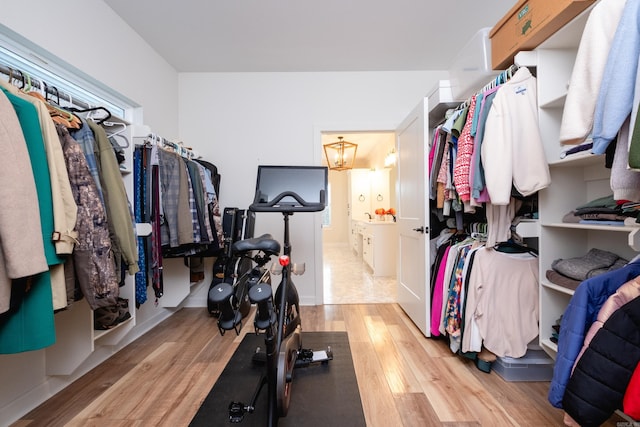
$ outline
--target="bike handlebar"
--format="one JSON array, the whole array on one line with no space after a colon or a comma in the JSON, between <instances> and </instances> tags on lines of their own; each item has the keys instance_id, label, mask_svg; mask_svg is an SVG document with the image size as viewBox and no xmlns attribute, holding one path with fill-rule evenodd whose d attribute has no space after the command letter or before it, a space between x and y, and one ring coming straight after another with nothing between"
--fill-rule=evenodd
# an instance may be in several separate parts
<instances>
[{"instance_id":1,"label":"bike handlebar","mask_svg":"<svg viewBox=\"0 0 640 427\"><path fill-rule=\"evenodd\" d=\"M260 212L282 212L286 213L299 212L315 212L322 211L325 207L325 191L320 189L320 202L316 203L307 202L295 192L287 191L280 193L269 202L254 202L249 207L249 211ZM291 197L298 203L288 202L281 202L286 197Z\"/></svg>"}]
</instances>

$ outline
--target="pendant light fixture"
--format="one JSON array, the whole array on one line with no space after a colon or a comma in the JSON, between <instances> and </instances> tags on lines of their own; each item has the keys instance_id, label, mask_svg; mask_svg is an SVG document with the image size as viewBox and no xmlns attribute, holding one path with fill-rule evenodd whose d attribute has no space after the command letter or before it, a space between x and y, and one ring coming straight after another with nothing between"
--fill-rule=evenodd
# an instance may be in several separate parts
<instances>
[{"instance_id":1,"label":"pendant light fixture","mask_svg":"<svg viewBox=\"0 0 640 427\"><path fill-rule=\"evenodd\" d=\"M327 162L329 169L341 171L342 170L352 169L354 164L357 148L357 144L345 141L343 141L343 137L341 135L336 142L323 145Z\"/></svg>"}]
</instances>

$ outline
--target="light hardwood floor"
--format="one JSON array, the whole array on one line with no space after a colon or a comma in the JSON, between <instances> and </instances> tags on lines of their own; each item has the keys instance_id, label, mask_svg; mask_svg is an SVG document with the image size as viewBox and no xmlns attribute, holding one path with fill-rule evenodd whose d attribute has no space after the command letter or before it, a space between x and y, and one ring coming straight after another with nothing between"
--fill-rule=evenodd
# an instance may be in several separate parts
<instances>
[{"instance_id":1,"label":"light hardwood floor","mask_svg":"<svg viewBox=\"0 0 640 427\"><path fill-rule=\"evenodd\" d=\"M346 249L335 248L326 253L325 276L332 280L330 305L301 307L304 331L347 331L367 424L372 427L424 426L562 426L562 412L550 406L546 399L549 384L545 382L507 382L494 372L487 374L478 370L472 362L451 353L445 340L424 338L398 305L387 300L395 301L395 282L391 279L373 279L367 269ZM245 320L240 338L231 332L221 337L213 320L204 309L190 308L181 310L17 422L12 427L33 426L128 426L187 426L241 340L243 334L252 332L252 321ZM615 426L619 419L615 416L606 426Z\"/></svg>"},{"instance_id":2,"label":"light hardwood floor","mask_svg":"<svg viewBox=\"0 0 640 427\"><path fill-rule=\"evenodd\" d=\"M361 304L357 305L342 305L306 306L301 308L305 331L348 331L350 344L363 405L368 426L562 426L562 412L551 407L546 400L548 382L505 382L495 373L487 374L478 370L472 362L452 354L444 341L424 338L396 304ZM220 336L213 320L204 309L184 308L17 422L13 426L187 426L241 340L232 333ZM242 334L251 332L251 322L246 322ZM615 426L615 420L606 425Z\"/></svg>"}]
</instances>

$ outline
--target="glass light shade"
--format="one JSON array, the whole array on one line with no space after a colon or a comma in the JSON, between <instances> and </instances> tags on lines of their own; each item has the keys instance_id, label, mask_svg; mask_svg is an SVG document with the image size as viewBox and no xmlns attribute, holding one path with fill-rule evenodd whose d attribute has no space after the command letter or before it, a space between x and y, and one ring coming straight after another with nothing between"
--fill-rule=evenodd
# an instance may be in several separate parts
<instances>
[{"instance_id":1,"label":"glass light shade","mask_svg":"<svg viewBox=\"0 0 640 427\"><path fill-rule=\"evenodd\" d=\"M343 137L338 137L339 141L323 145L324 148L326 159L329 169L336 170L343 170L352 169L354 164L357 148L357 144L345 141L343 141Z\"/></svg>"}]
</instances>

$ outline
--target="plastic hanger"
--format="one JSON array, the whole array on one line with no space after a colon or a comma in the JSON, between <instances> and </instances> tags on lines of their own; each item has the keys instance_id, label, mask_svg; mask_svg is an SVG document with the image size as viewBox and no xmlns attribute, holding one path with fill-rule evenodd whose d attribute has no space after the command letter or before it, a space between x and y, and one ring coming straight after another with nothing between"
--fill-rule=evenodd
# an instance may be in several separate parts
<instances>
[{"instance_id":1,"label":"plastic hanger","mask_svg":"<svg viewBox=\"0 0 640 427\"><path fill-rule=\"evenodd\" d=\"M92 112L101 111L106 113L106 116L97 120L95 120L97 124L102 124L106 121L112 117L112 115L110 111L106 108L102 106L97 106L99 107L92 107L84 109L79 109L75 107L71 107L70 110L77 113Z\"/></svg>"},{"instance_id":2,"label":"plastic hanger","mask_svg":"<svg viewBox=\"0 0 640 427\"><path fill-rule=\"evenodd\" d=\"M500 252L507 253L528 253L536 257L538 256L538 252L533 248L522 245L517 243L510 239L510 240L503 242L497 243L494 247L495 250Z\"/></svg>"}]
</instances>

